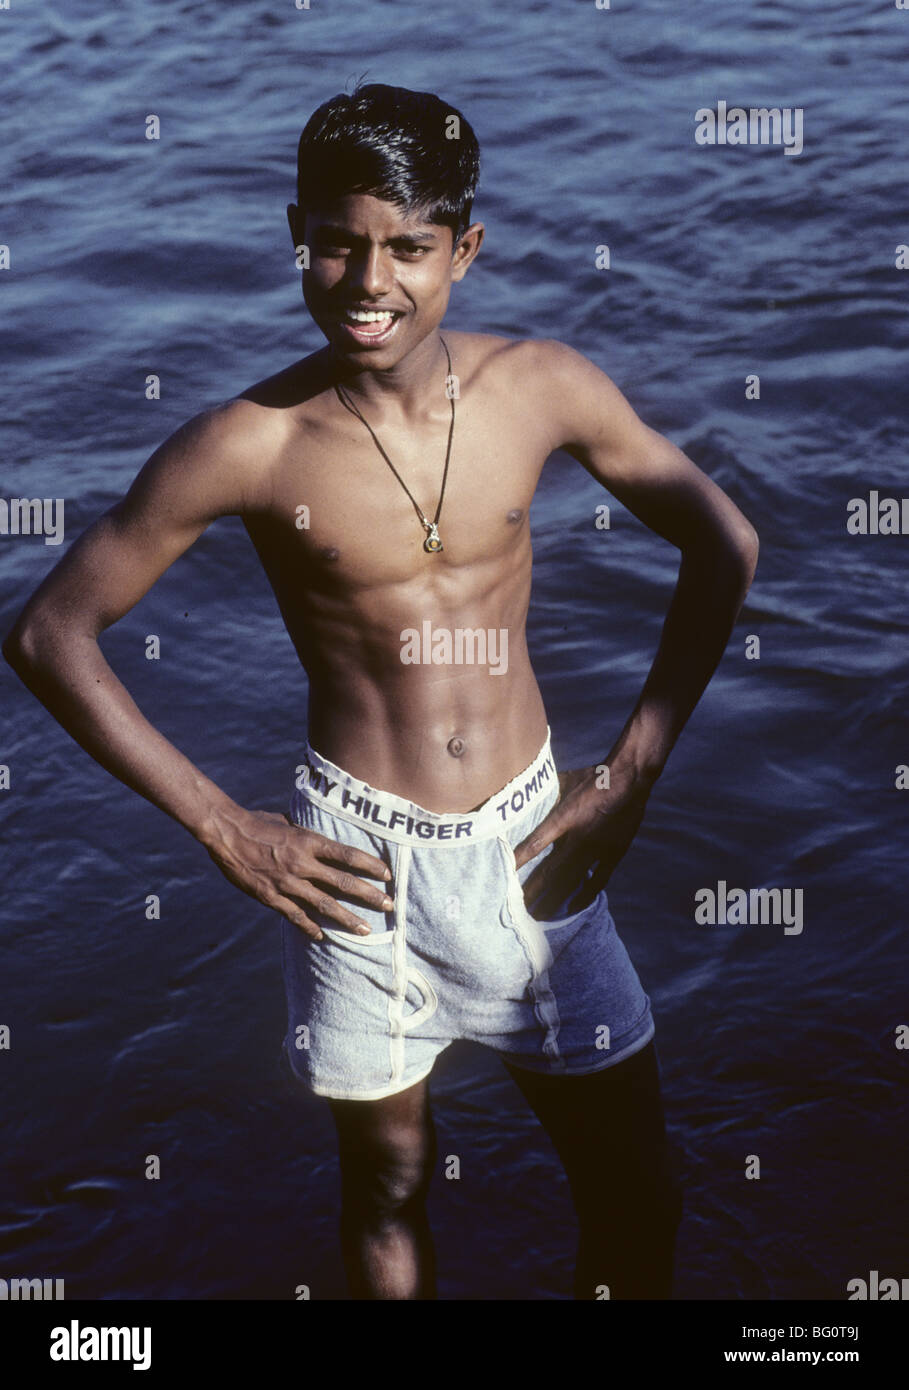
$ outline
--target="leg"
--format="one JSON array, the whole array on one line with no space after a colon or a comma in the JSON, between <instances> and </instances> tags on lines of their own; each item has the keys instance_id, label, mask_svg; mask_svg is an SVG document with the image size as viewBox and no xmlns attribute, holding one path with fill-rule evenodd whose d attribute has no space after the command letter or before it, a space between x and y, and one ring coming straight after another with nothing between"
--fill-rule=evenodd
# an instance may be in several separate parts
<instances>
[{"instance_id":1,"label":"leg","mask_svg":"<svg viewBox=\"0 0 909 1390\"><path fill-rule=\"evenodd\" d=\"M681 1190L671 1173L660 1092L658 1063L652 1039L643 1049L611 1067L581 1076L536 1073L505 1065L546 1130L564 1166L579 1220L579 1244L573 1296L581 1300L602 1297L602 1286L608 1287L610 1299L665 1299L670 1298L675 1237L682 1210Z\"/></svg>"},{"instance_id":2,"label":"leg","mask_svg":"<svg viewBox=\"0 0 909 1390\"><path fill-rule=\"evenodd\" d=\"M356 1299L434 1299L436 1263L424 1204L437 1154L427 1078L400 1093L375 1101L329 1100L338 1133L342 1188L341 1243L351 1296Z\"/></svg>"}]
</instances>

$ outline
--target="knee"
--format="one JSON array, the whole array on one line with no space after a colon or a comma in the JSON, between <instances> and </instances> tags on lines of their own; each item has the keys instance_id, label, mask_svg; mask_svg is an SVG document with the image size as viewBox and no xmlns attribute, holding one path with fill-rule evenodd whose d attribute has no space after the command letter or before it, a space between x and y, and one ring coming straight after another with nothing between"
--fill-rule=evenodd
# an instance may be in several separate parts
<instances>
[{"instance_id":1,"label":"knee","mask_svg":"<svg viewBox=\"0 0 909 1390\"><path fill-rule=\"evenodd\" d=\"M372 1206L379 1212L392 1215L424 1198L428 1190L431 1173L426 1164L418 1159L407 1156L399 1156L374 1170L370 1190Z\"/></svg>"},{"instance_id":2,"label":"knee","mask_svg":"<svg viewBox=\"0 0 909 1390\"><path fill-rule=\"evenodd\" d=\"M354 1153L342 1154L342 1178L345 1206L349 1212L356 1211L379 1219L392 1218L408 1207L424 1199L431 1180L434 1156L432 1138L422 1133L416 1133L365 1146L359 1145Z\"/></svg>"},{"instance_id":3,"label":"knee","mask_svg":"<svg viewBox=\"0 0 909 1390\"><path fill-rule=\"evenodd\" d=\"M673 1172L664 1172L647 1182L643 1182L629 1205L632 1213L642 1214L649 1225L666 1236L674 1236L680 1224L684 1207L683 1188Z\"/></svg>"},{"instance_id":4,"label":"knee","mask_svg":"<svg viewBox=\"0 0 909 1390\"><path fill-rule=\"evenodd\" d=\"M575 1205L582 1226L589 1231L598 1231L615 1235L626 1230L630 1235L646 1233L650 1240L673 1241L682 1219L684 1208L684 1189L674 1174L663 1172L610 1188L600 1185L575 1194Z\"/></svg>"}]
</instances>

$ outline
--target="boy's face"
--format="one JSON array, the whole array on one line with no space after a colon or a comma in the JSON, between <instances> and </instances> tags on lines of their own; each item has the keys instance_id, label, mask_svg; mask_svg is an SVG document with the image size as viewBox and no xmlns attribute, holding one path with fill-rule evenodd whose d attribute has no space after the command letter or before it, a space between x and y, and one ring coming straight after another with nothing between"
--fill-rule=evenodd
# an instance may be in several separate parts
<instances>
[{"instance_id":1,"label":"boy's face","mask_svg":"<svg viewBox=\"0 0 909 1390\"><path fill-rule=\"evenodd\" d=\"M352 194L319 208L307 208L302 228L299 208L289 205L288 216L295 245L304 244L309 248L309 269L303 271L303 296L310 313L337 357L382 371L396 365L441 322L446 310L452 282L462 279L482 240L483 225L474 223L454 249L452 229L430 222L367 194Z\"/></svg>"}]
</instances>

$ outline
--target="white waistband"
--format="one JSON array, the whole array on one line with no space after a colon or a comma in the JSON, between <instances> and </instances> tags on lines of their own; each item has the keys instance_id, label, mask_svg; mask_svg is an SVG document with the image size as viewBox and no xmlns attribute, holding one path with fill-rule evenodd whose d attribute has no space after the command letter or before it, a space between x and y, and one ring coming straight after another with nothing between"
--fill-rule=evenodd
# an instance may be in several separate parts
<instances>
[{"instance_id":1,"label":"white waistband","mask_svg":"<svg viewBox=\"0 0 909 1390\"><path fill-rule=\"evenodd\" d=\"M547 725L546 740L534 761L476 810L469 812L435 813L396 795L371 786L353 777L306 745L296 782L297 791L307 799L344 818L376 831L385 839L416 845L464 844L501 835L505 827L523 818L534 805L559 785L550 746L550 731Z\"/></svg>"}]
</instances>

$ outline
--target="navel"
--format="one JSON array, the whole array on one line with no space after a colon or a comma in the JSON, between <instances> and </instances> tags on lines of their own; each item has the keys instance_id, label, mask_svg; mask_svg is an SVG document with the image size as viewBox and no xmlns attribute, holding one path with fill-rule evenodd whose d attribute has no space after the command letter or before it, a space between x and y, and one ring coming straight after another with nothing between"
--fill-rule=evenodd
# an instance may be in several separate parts
<instances>
[{"instance_id":1,"label":"navel","mask_svg":"<svg viewBox=\"0 0 909 1390\"><path fill-rule=\"evenodd\" d=\"M449 741L446 748L452 757L460 758L466 750L466 742L461 736L454 736Z\"/></svg>"}]
</instances>

